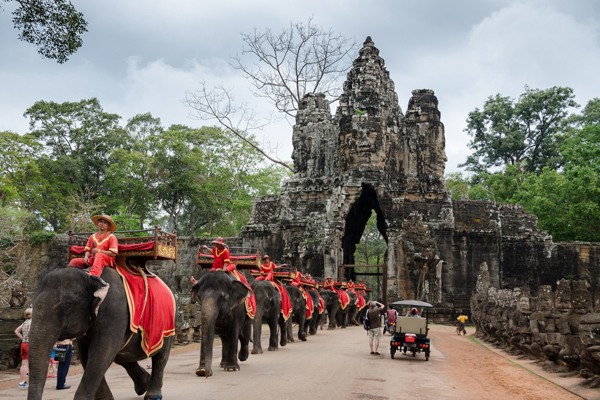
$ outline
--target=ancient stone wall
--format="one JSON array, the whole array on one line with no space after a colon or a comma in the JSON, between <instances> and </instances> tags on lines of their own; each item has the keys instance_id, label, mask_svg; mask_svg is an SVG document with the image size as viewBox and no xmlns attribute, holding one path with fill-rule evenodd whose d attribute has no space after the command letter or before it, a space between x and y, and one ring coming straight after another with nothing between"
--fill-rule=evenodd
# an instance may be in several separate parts
<instances>
[{"instance_id":1,"label":"ancient stone wall","mask_svg":"<svg viewBox=\"0 0 600 400\"><path fill-rule=\"evenodd\" d=\"M600 387L600 302L594 300L594 296L599 290L592 291L587 280L577 280L571 281L563 279L555 283L555 287L548 285L538 286L536 295L532 294L529 286L518 287L511 289L500 289L490 284L490 275L487 269L487 265L483 263L480 270L476 289L471 299L471 316L476 328L476 336L501 348L512 354L520 354L538 359L545 370L553 372L563 372L577 371L586 380L583 384L590 387Z\"/></svg>"}]
</instances>

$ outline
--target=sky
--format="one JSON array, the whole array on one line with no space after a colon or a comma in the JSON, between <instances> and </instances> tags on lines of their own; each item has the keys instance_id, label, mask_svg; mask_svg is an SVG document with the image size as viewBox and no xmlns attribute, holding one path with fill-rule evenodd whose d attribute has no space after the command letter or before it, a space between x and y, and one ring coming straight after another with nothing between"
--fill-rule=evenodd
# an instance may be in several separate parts
<instances>
[{"instance_id":1,"label":"sky","mask_svg":"<svg viewBox=\"0 0 600 400\"><path fill-rule=\"evenodd\" d=\"M573 87L577 103L583 106L591 99L600 96L600 2L593 0L564 1L552 0L453 0L376 0L371 1L305 0L301 2L262 0L247 1L149 0L105 0L101 2L70 0L88 21L88 32L83 35L83 45L64 65L42 58L33 45L20 41L11 21L14 2L2 3L4 11L0 13L0 130L26 134L30 128L23 113L37 101L74 102L97 96L105 111L121 115L123 124L136 114L148 112L161 119L163 125L180 124L197 127L214 123L194 119L182 101L187 91L198 89L202 80L209 85L220 84L232 89L237 101L246 102L266 117L274 107L252 95L248 83L230 64L232 57L241 52L243 44L241 34L269 28L276 32L297 21L306 22L311 16L315 24L356 39L359 43L371 36L395 84L401 108L405 111L413 89L433 89L438 99L446 134L447 173L461 171L458 167L470 153L468 146L470 138L465 131L467 114L483 104L488 97L498 93L517 98L526 87L545 89L555 86ZM256 134L259 140L271 143L278 157L290 161L292 149L292 129L290 123L281 118Z\"/></svg>"}]
</instances>

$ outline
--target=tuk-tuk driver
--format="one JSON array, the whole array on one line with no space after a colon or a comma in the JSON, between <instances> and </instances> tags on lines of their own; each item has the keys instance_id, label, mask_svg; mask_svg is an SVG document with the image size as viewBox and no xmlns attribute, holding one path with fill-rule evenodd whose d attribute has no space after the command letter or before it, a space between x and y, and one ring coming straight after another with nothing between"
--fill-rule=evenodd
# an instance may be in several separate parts
<instances>
[{"instance_id":1,"label":"tuk-tuk driver","mask_svg":"<svg viewBox=\"0 0 600 400\"><path fill-rule=\"evenodd\" d=\"M414 317L421 318L420 314L419 316L417 308L413 308L407 313L406 317Z\"/></svg>"}]
</instances>

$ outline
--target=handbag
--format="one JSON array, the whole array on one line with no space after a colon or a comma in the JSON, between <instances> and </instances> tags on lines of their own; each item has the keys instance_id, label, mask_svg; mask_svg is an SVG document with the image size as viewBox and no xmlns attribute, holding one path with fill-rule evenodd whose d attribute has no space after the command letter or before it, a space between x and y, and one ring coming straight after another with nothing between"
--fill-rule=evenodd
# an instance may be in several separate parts
<instances>
[{"instance_id":1,"label":"handbag","mask_svg":"<svg viewBox=\"0 0 600 400\"><path fill-rule=\"evenodd\" d=\"M60 362L65 362L66 360L68 349L69 351L68 347L66 348L57 348L55 349L55 353L54 360Z\"/></svg>"},{"instance_id":2,"label":"handbag","mask_svg":"<svg viewBox=\"0 0 600 400\"><path fill-rule=\"evenodd\" d=\"M369 329L370 331L370 321L368 317L368 309L363 320L363 328L368 331Z\"/></svg>"}]
</instances>

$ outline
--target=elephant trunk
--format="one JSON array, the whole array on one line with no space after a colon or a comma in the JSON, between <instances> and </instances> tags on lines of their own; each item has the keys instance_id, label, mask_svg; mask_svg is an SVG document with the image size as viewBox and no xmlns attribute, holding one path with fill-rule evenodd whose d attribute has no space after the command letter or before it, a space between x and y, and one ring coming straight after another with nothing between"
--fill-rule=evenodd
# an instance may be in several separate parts
<instances>
[{"instance_id":1,"label":"elephant trunk","mask_svg":"<svg viewBox=\"0 0 600 400\"><path fill-rule=\"evenodd\" d=\"M202 301L201 315L202 331L201 353L199 369L197 371L197 375L207 377L212 376L212 369L213 347L216 320L219 314L218 306L216 300L212 298L207 298Z\"/></svg>"},{"instance_id":2,"label":"elephant trunk","mask_svg":"<svg viewBox=\"0 0 600 400\"><path fill-rule=\"evenodd\" d=\"M252 354L262 354L261 338L262 322L263 316L264 306L260 306L262 307L257 307L256 312L254 318L251 322L252 326L252 333L253 347Z\"/></svg>"},{"instance_id":3,"label":"elephant trunk","mask_svg":"<svg viewBox=\"0 0 600 400\"><path fill-rule=\"evenodd\" d=\"M28 400L41 400L48 371L48 365L53 347L59 335L58 329L53 329L42 320L34 315L35 323L32 323L29 335L29 381Z\"/></svg>"}]
</instances>

